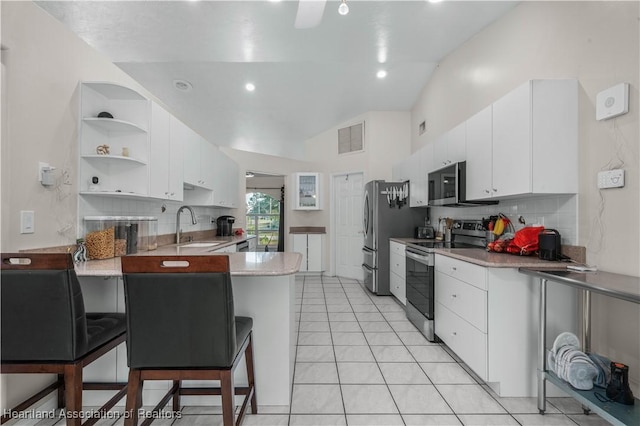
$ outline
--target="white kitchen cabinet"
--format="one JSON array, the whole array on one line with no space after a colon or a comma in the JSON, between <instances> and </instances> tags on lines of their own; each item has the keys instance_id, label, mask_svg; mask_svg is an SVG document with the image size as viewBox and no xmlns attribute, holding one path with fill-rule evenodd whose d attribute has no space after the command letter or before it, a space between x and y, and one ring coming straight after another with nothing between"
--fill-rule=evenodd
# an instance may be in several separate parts
<instances>
[{"instance_id":1,"label":"white kitchen cabinet","mask_svg":"<svg viewBox=\"0 0 640 426\"><path fill-rule=\"evenodd\" d=\"M492 131L492 197L504 197L528 194L571 193L578 193L578 84L576 80L531 80L520 86L493 104ZM468 180L475 179L474 175L468 176Z\"/></svg>"},{"instance_id":2,"label":"white kitchen cabinet","mask_svg":"<svg viewBox=\"0 0 640 426\"><path fill-rule=\"evenodd\" d=\"M300 272L323 272L322 259L322 234L297 234L297 233L293 235L293 252L297 252L302 254L302 259L300 267Z\"/></svg>"},{"instance_id":3,"label":"white kitchen cabinet","mask_svg":"<svg viewBox=\"0 0 640 426\"><path fill-rule=\"evenodd\" d=\"M184 183L191 186L212 190L213 188L216 171L214 167L214 161L217 147L213 145L183 123L177 121L176 125L183 141L183 149Z\"/></svg>"},{"instance_id":4,"label":"white kitchen cabinet","mask_svg":"<svg viewBox=\"0 0 640 426\"><path fill-rule=\"evenodd\" d=\"M176 132L176 125L180 126L180 122L167 111L153 101L151 107L151 142L149 172L149 197L179 201L183 201L183 159L182 140L180 132Z\"/></svg>"},{"instance_id":5,"label":"white kitchen cabinet","mask_svg":"<svg viewBox=\"0 0 640 426\"><path fill-rule=\"evenodd\" d=\"M81 93L79 140L79 190L81 195L104 195L146 197L149 192L149 139L150 101L134 90L116 84L101 82L83 82L80 89ZM103 111L111 114L113 118L98 117Z\"/></svg>"},{"instance_id":6,"label":"white kitchen cabinet","mask_svg":"<svg viewBox=\"0 0 640 426\"><path fill-rule=\"evenodd\" d=\"M249 252L253 252L257 251L257 238L254 236L250 236L247 240L249 246L248 248Z\"/></svg>"},{"instance_id":7,"label":"white kitchen cabinet","mask_svg":"<svg viewBox=\"0 0 640 426\"><path fill-rule=\"evenodd\" d=\"M321 173L296 173L294 176L294 186L295 194L293 198L294 201L293 210L319 210L322 208L320 183L321 177Z\"/></svg>"},{"instance_id":8,"label":"white kitchen cabinet","mask_svg":"<svg viewBox=\"0 0 640 426\"><path fill-rule=\"evenodd\" d=\"M213 185L213 205L221 207L234 208L238 208L239 180L239 167L237 163L217 148L215 154L214 164L212 168L216 173Z\"/></svg>"},{"instance_id":9,"label":"white kitchen cabinet","mask_svg":"<svg viewBox=\"0 0 640 426\"><path fill-rule=\"evenodd\" d=\"M393 166L392 171L392 180L398 182L403 182L408 180L410 184L409 199L409 203L410 207L427 207L428 201L428 186L427 175L428 171L432 169L433 159L433 145L429 144L423 147L410 156Z\"/></svg>"},{"instance_id":10,"label":"white kitchen cabinet","mask_svg":"<svg viewBox=\"0 0 640 426\"><path fill-rule=\"evenodd\" d=\"M405 245L390 240L390 291L393 296L404 305L406 305L406 266Z\"/></svg>"},{"instance_id":11,"label":"white kitchen cabinet","mask_svg":"<svg viewBox=\"0 0 640 426\"><path fill-rule=\"evenodd\" d=\"M465 161L466 157L466 125L464 121L450 130L434 142L433 147L433 168L427 171L436 170L456 162Z\"/></svg>"},{"instance_id":12,"label":"white kitchen cabinet","mask_svg":"<svg viewBox=\"0 0 640 426\"><path fill-rule=\"evenodd\" d=\"M493 158L492 141L493 137L492 130L492 106L489 106L473 116L466 121L467 135L466 148L467 152L466 171L467 175L466 184L466 195L468 200L477 200L491 197L493 193Z\"/></svg>"},{"instance_id":13,"label":"white kitchen cabinet","mask_svg":"<svg viewBox=\"0 0 640 426\"><path fill-rule=\"evenodd\" d=\"M501 397L529 397L537 395L536 376L537 333L539 298L538 284L534 278L520 274L516 268L488 268L445 256L436 254L435 265L435 324L436 334L482 379ZM577 332L577 292L569 287L557 285L548 288L548 300L555 305L548 312L548 347L552 345L556 336L563 331Z\"/></svg>"}]
</instances>

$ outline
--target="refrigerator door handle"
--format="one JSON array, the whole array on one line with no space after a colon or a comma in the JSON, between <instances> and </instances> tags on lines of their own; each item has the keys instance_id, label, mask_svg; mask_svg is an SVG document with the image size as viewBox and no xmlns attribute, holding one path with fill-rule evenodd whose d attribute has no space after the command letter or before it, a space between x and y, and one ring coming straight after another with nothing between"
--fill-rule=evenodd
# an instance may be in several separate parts
<instances>
[{"instance_id":1,"label":"refrigerator door handle","mask_svg":"<svg viewBox=\"0 0 640 426\"><path fill-rule=\"evenodd\" d=\"M374 272L374 269L369 266L365 264L362 264L362 268L365 272L372 273Z\"/></svg>"},{"instance_id":2,"label":"refrigerator door handle","mask_svg":"<svg viewBox=\"0 0 640 426\"><path fill-rule=\"evenodd\" d=\"M362 250L363 253L368 254L374 253L375 251L366 247L363 247Z\"/></svg>"}]
</instances>

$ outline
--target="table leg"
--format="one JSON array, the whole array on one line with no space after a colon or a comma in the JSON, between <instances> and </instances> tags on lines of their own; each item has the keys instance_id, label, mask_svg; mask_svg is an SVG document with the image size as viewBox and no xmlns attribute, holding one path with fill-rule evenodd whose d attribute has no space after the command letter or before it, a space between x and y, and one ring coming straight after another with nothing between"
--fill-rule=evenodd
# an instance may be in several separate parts
<instances>
[{"instance_id":1,"label":"table leg","mask_svg":"<svg viewBox=\"0 0 640 426\"><path fill-rule=\"evenodd\" d=\"M588 290L583 290L582 322L582 350L585 354L589 354L591 351L591 292ZM586 406L582 405L583 412L588 415L590 413L590 409Z\"/></svg>"},{"instance_id":2,"label":"table leg","mask_svg":"<svg viewBox=\"0 0 640 426\"><path fill-rule=\"evenodd\" d=\"M546 407L546 380L545 376L546 366L546 302L547 280L541 277L540 282L540 299L539 322L538 361L538 407L540 414L544 414Z\"/></svg>"}]
</instances>

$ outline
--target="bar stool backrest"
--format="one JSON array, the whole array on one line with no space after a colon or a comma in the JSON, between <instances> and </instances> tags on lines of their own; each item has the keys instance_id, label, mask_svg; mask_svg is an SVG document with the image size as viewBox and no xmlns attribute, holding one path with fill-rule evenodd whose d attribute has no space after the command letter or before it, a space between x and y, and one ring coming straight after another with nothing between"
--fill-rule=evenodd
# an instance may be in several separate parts
<instances>
[{"instance_id":1,"label":"bar stool backrest","mask_svg":"<svg viewBox=\"0 0 640 426\"><path fill-rule=\"evenodd\" d=\"M72 361L85 353L87 349L88 337L84 303L81 288L74 269L74 265L70 254L50 254L2 253L0 268L1 268L1 356L3 362L16 361Z\"/></svg>"},{"instance_id":2,"label":"bar stool backrest","mask_svg":"<svg viewBox=\"0 0 640 426\"><path fill-rule=\"evenodd\" d=\"M127 349L129 368L179 368L230 367L237 353L236 334L233 295L228 256L218 255L200 256L126 256L121 258L124 281L127 322Z\"/></svg>"}]
</instances>

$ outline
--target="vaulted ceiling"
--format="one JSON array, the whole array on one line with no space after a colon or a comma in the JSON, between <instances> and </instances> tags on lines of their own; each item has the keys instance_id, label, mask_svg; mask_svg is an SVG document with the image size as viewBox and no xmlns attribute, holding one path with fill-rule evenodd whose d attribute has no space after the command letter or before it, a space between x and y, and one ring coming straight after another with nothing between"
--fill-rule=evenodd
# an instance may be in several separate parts
<instances>
[{"instance_id":1,"label":"vaulted ceiling","mask_svg":"<svg viewBox=\"0 0 640 426\"><path fill-rule=\"evenodd\" d=\"M44 1L37 4L110 59L162 101L171 112L215 144L249 151L302 159L303 141L367 111L410 110L440 60L479 31L511 9L517 2L453 1L431 3L423 0L407 1L347 1L351 12L343 17L338 12L339 1L331 0L326 2L319 24L311 28L299 29L294 25L299 1ZM175 88L176 79L190 83L192 90L182 91ZM244 86L251 81L256 89L250 93ZM387 72L385 79L375 76L380 69Z\"/></svg>"}]
</instances>

